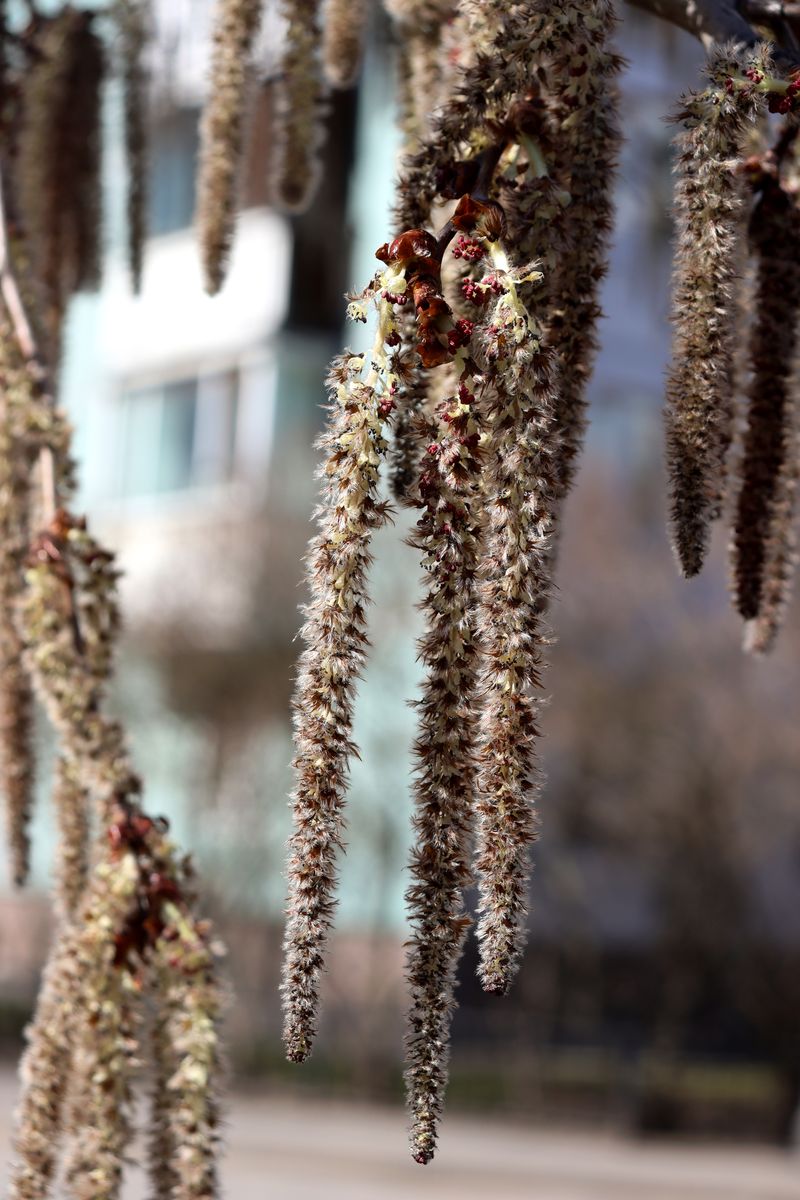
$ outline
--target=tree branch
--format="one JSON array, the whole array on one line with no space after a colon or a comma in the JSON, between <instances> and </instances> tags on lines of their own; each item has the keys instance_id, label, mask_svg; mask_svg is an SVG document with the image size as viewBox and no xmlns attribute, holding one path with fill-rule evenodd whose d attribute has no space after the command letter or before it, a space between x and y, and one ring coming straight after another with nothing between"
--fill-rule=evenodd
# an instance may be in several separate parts
<instances>
[{"instance_id":1,"label":"tree branch","mask_svg":"<svg viewBox=\"0 0 800 1200\"><path fill-rule=\"evenodd\" d=\"M690 32L701 40L707 49L716 44L733 41L746 45L754 45L760 38L752 22L769 26L774 35L778 49L776 57L783 66L800 66L800 56L797 51L796 33L800 30L800 4L794 0L684 0L627 0L632 4Z\"/></svg>"},{"instance_id":2,"label":"tree branch","mask_svg":"<svg viewBox=\"0 0 800 1200\"><path fill-rule=\"evenodd\" d=\"M734 0L628 0L635 6L650 12L698 37L708 49L713 44L732 40L749 45L758 40L757 35L747 19L740 12Z\"/></svg>"}]
</instances>

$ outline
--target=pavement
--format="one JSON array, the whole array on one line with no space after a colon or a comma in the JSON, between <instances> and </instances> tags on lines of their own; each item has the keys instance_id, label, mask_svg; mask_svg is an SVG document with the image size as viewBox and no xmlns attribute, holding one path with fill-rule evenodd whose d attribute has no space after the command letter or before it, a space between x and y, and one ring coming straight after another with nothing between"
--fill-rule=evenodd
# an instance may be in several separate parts
<instances>
[{"instance_id":1,"label":"pavement","mask_svg":"<svg viewBox=\"0 0 800 1200\"><path fill-rule=\"evenodd\" d=\"M800 1200L800 1158L771 1148L631 1141L610 1135L543 1130L517 1123L446 1116L436 1160L426 1168L414 1164L408 1156L404 1113L397 1110L307 1100L249 1096L234 1098L228 1109L227 1151L223 1172L225 1200ZM0 1075L0 1138L8 1147L15 1087L12 1076ZM124 1200L148 1200L147 1184L134 1167L124 1192ZM5 1173L0 1171L4 1194Z\"/></svg>"}]
</instances>

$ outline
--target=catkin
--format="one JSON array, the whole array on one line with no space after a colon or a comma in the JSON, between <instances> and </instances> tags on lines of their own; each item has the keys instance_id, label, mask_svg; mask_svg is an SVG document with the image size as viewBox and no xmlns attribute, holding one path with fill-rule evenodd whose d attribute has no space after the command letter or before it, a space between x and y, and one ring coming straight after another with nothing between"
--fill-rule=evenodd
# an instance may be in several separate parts
<instances>
[{"instance_id":1,"label":"catkin","mask_svg":"<svg viewBox=\"0 0 800 1200\"><path fill-rule=\"evenodd\" d=\"M478 444L481 430L475 397L463 381L458 395L444 401L418 485L420 516L410 543L422 553L422 563L430 579L420 607L426 617L426 631L419 643L419 656L425 670L415 751L416 759L414 841L411 858L412 883L406 894L412 931L406 971L411 1000L406 1043L406 1091L411 1120L411 1148L415 1160L424 1164L433 1159L448 1073L450 1019L454 1004L455 975L469 921L465 913L463 892L471 877L469 862L477 726L476 687L478 652L475 621L478 571L481 546Z\"/></svg>"},{"instance_id":2,"label":"catkin","mask_svg":"<svg viewBox=\"0 0 800 1200\"><path fill-rule=\"evenodd\" d=\"M169 1085L178 1065L177 1055L170 1039L169 1018L169 998L158 987L161 981L156 972L156 1008L150 1033L151 1057L152 1062L148 1154L149 1175L153 1200L173 1200L177 1177L174 1169L175 1145L171 1120L173 1095Z\"/></svg>"},{"instance_id":3,"label":"catkin","mask_svg":"<svg viewBox=\"0 0 800 1200\"><path fill-rule=\"evenodd\" d=\"M16 1128L14 1145L15 1157L9 1193L11 1200L40 1200L49 1195L57 1166L60 1139L63 1127L65 1098L70 1074L72 1032L71 1021L76 999L71 963L71 944L65 943L53 954L45 968L34 1017L26 1032L27 1046L20 1065L21 1099L15 1118Z\"/></svg>"},{"instance_id":4,"label":"catkin","mask_svg":"<svg viewBox=\"0 0 800 1200\"><path fill-rule=\"evenodd\" d=\"M279 11L286 24L285 35L275 89L275 129L269 176L271 196L277 206L287 212L301 212L311 203L321 176L320 150L324 140L325 91L320 58L321 25L320 0L280 0Z\"/></svg>"},{"instance_id":5,"label":"catkin","mask_svg":"<svg viewBox=\"0 0 800 1200\"><path fill-rule=\"evenodd\" d=\"M535 801L539 788L536 746L544 640L540 615L550 584L550 545L559 490L560 468L554 359L521 305L506 321L503 351L487 391L486 548L481 574L479 631L482 653L480 678L481 714L479 770L476 791L478 824L475 869L479 892L480 977L487 991L506 992L518 967L527 930L529 847L536 833ZM506 305L491 322L502 330Z\"/></svg>"},{"instance_id":6,"label":"catkin","mask_svg":"<svg viewBox=\"0 0 800 1200\"><path fill-rule=\"evenodd\" d=\"M198 181L198 222L202 261L206 290L214 295L223 285L235 227L238 181L244 142L253 47L260 25L263 0L217 0L214 24L210 95L206 104L201 125L200 163Z\"/></svg>"},{"instance_id":7,"label":"catkin","mask_svg":"<svg viewBox=\"0 0 800 1200\"><path fill-rule=\"evenodd\" d=\"M433 204L441 189L443 171L451 170L457 157L471 158L470 147L476 131L505 122L510 106L527 92L533 67L541 44L532 25L537 6L532 0L510 7L492 0L480 10L487 27L478 20L465 24L465 38L473 37L479 53L469 54L463 68L455 76L451 93L429 121L417 148L404 162L398 185L396 212L398 228L404 229L423 227L429 221Z\"/></svg>"},{"instance_id":8,"label":"catkin","mask_svg":"<svg viewBox=\"0 0 800 1200\"><path fill-rule=\"evenodd\" d=\"M86 886L89 866L89 849L90 827L89 811L90 795L81 782L74 762L60 756L56 768L56 776L53 799L56 812L59 837L56 872L57 906L61 917L70 921L77 915L78 907Z\"/></svg>"},{"instance_id":9,"label":"catkin","mask_svg":"<svg viewBox=\"0 0 800 1200\"><path fill-rule=\"evenodd\" d=\"M792 388L800 317L800 285L795 268L800 247L800 219L795 200L769 175L763 180L762 193L751 218L750 239L758 263L751 347L751 376L747 424L739 472L740 480L731 551L736 608L747 622L759 617L764 597L775 592L775 582L767 577L770 563L781 563L786 557L778 548L790 533L792 521L790 495L794 490L787 477L796 476L796 397Z\"/></svg>"},{"instance_id":10,"label":"catkin","mask_svg":"<svg viewBox=\"0 0 800 1200\"><path fill-rule=\"evenodd\" d=\"M562 502L571 488L587 424L586 390L598 348L597 324L602 312L599 302L600 288L608 267L608 250L614 217L613 194L617 156L621 138L618 115L619 99L617 79L622 63L609 44L616 24L614 5L607 0L590 0L545 7L553 23L553 61L547 81L556 98L557 119L554 135L559 157L566 166L569 202L559 214L563 242L552 281L549 341L557 352L560 363L557 408L560 450L558 499Z\"/></svg>"},{"instance_id":11,"label":"catkin","mask_svg":"<svg viewBox=\"0 0 800 1200\"><path fill-rule=\"evenodd\" d=\"M323 12L324 20L322 46L322 56L325 78L332 87L343 89L353 86L358 76L362 58L369 14L369 0L326 0Z\"/></svg>"},{"instance_id":12,"label":"catkin","mask_svg":"<svg viewBox=\"0 0 800 1200\"><path fill-rule=\"evenodd\" d=\"M160 1112L164 1126L158 1149L170 1157L161 1159L157 1178L164 1184L170 1178L174 1179L168 1200L211 1200L219 1195L217 1160L220 1126L219 1078L222 1068L219 1029L225 1006L225 994L218 981L214 947L209 945L198 924L192 925L173 914L175 936L163 939L155 947L154 970L160 977L157 994L163 1005L163 1037L170 1047L169 1056L161 1061L162 1068L172 1059L176 1068L169 1078L162 1077Z\"/></svg>"},{"instance_id":13,"label":"catkin","mask_svg":"<svg viewBox=\"0 0 800 1200\"><path fill-rule=\"evenodd\" d=\"M756 99L747 89L728 89L725 81L742 68L740 60L720 50L708 65L713 85L704 92L687 98L679 115L683 127L675 140L678 153L676 196L677 243L673 283L673 355L667 381L666 432L673 547L684 575L693 576L701 569L708 546L711 522L719 516L724 498L726 459L732 436L733 406L733 363L736 326L734 287L738 272L742 206L741 183L734 169L747 131L747 121L756 110Z\"/></svg>"},{"instance_id":14,"label":"catkin","mask_svg":"<svg viewBox=\"0 0 800 1200\"><path fill-rule=\"evenodd\" d=\"M127 174L127 239L129 268L134 292L138 293L141 289L144 249L147 231L148 170L147 155L147 76L144 59L149 33L149 0L121 0L116 11L122 37L122 76L124 100L124 125Z\"/></svg>"},{"instance_id":15,"label":"catkin","mask_svg":"<svg viewBox=\"0 0 800 1200\"><path fill-rule=\"evenodd\" d=\"M42 290L43 322L50 364L55 365L60 353L60 328L67 300L75 290L96 287L100 278L102 229L100 187L101 115L101 87L105 70L102 44L92 28L92 15L69 7L44 22L37 43L37 54L25 83L17 172L20 208L24 216L27 247L32 259L32 273Z\"/></svg>"},{"instance_id":16,"label":"catkin","mask_svg":"<svg viewBox=\"0 0 800 1200\"><path fill-rule=\"evenodd\" d=\"M64 1177L66 1195L74 1200L113 1200L120 1195L125 1157L132 1137L131 1113L132 1089L138 1047L133 1006L137 996L136 981L128 969L113 964L114 942L105 923L116 929L127 905L117 915L100 906L81 914L84 935L77 940L81 950L78 964L82 973L73 1021L75 1026ZM136 865L131 863L127 904L131 902L136 880ZM90 942L93 922L99 918L102 923ZM116 863L114 870L124 877Z\"/></svg>"},{"instance_id":17,"label":"catkin","mask_svg":"<svg viewBox=\"0 0 800 1200\"><path fill-rule=\"evenodd\" d=\"M19 887L26 882L29 869L30 845L29 827L32 810L35 775L33 739L34 728L32 687L24 662L24 646L18 623L20 597L23 587L23 569L30 533L31 484L30 479L32 449L27 435L26 416L36 409L27 372L21 369L19 357L4 320L0 317L0 370L3 380L3 393L0 399L0 767L12 880Z\"/></svg>"},{"instance_id":18,"label":"catkin","mask_svg":"<svg viewBox=\"0 0 800 1200\"><path fill-rule=\"evenodd\" d=\"M367 642L365 627L366 581L372 536L386 518L386 506L378 501L379 464L387 449L378 391L361 377L362 361L345 355L336 361L329 377L331 424L319 444L326 456L320 472L324 485L323 501L318 511L319 532L311 545L308 561L309 596L302 633L305 649L300 660L294 707L297 782L294 797L294 828L289 847L289 889L283 982L285 1047L289 1058L299 1062L309 1055L317 1024L319 978L334 907L335 863L341 844L349 758L353 754L352 721L355 684L364 661Z\"/></svg>"}]
</instances>

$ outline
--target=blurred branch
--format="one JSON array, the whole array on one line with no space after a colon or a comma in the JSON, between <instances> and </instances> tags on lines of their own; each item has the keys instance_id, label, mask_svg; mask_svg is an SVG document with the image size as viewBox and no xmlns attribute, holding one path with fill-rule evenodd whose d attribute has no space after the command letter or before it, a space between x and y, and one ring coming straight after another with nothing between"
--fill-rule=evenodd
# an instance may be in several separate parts
<instances>
[{"instance_id":1,"label":"blurred branch","mask_svg":"<svg viewBox=\"0 0 800 1200\"><path fill-rule=\"evenodd\" d=\"M750 45L759 40L759 35L751 22L770 26L779 47L778 58L787 65L800 65L796 35L800 28L800 3L789 0L727 0L627 0L632 4L692 33L708 48L712 45L729 41Z\"/></svg>"}]
</instances>

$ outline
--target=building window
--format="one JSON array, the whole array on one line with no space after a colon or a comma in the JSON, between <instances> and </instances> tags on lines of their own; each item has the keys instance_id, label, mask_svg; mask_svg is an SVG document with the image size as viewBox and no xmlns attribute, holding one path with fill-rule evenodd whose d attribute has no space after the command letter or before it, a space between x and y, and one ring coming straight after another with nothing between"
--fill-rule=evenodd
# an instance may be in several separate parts
<instances>
[{"instance_id":1,"label":"building window","mask_svg":"<svg viewBox=\"0 0 800 1200\"><path fill-rule=\"evenodd\" d=\"M239 392L239 371L232 370L123 391L120 401L121 452L118 469L118 493L120 497L132 497L184 491L192 488L217 486L232 480L235 469L235 447Z\"/></svg>"},{"instance_id":2,"label":"building window","mask_svg":"<svg viewBox=\"0 0 800 1200\"><path fill-rule=\"evenodd\" d=\"M156 123L151 135L149 181L149 235L157 236L187 229L193 223L195 207L195 181L199 142L198 109L174 109Z\"/></svg>"}]
</instances>

